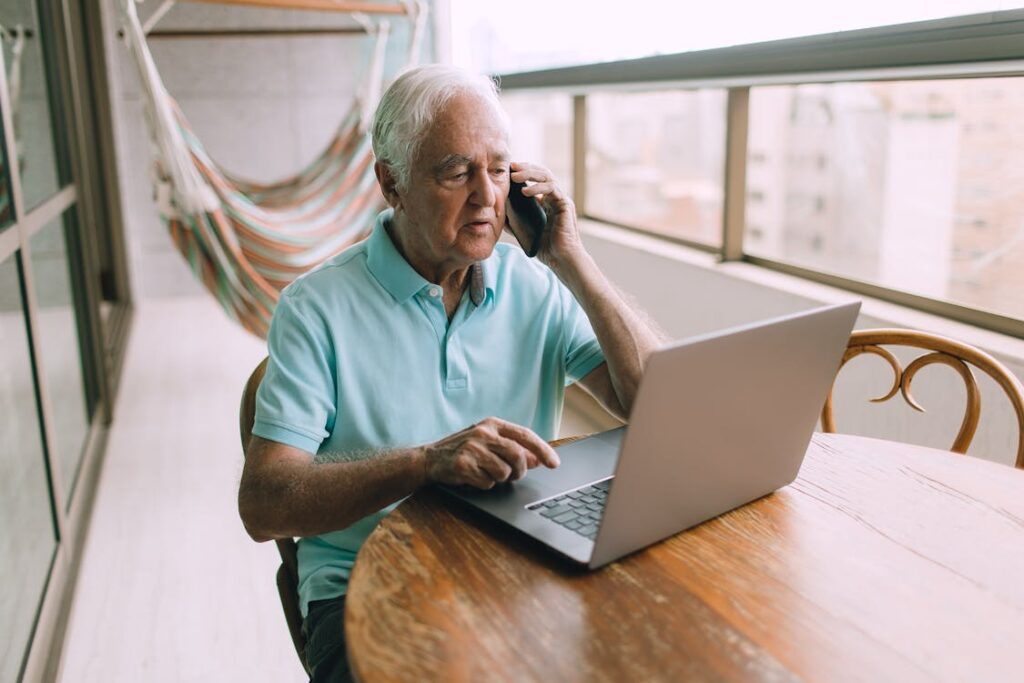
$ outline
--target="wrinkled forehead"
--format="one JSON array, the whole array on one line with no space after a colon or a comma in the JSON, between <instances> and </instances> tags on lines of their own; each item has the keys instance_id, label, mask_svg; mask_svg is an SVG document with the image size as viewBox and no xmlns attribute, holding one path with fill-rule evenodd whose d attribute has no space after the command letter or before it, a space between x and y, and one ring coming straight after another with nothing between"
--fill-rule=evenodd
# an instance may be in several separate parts
<instances>
[{"instance_id":1,"label":"wrinkled forehead","mask_svg":"<svg viewBox=\"0 0 1024 683\"><path fill-rule=\"evenodd\" d=\"M481 162L498 160L507 161L510 155L510 128L508 116L500 104L476 94L467 93L455 96L440 110L427 130L418 155L418 161L432 166L443 159L450 157L465 157Z\"/></svg>"}]
</instances>

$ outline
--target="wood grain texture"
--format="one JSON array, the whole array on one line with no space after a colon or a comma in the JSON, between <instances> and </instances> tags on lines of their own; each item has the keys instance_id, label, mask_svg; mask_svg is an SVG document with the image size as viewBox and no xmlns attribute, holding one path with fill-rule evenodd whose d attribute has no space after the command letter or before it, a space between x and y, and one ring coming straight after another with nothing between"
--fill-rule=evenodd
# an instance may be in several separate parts
<instances>
[{"instance_id":1,"label":"wood grain texture","mask_svg":"<svg viewBox=\"0 0 1024 683\"><path fill-rule=\"evenodd\" d=\"M427 489L411 497L382 523L361 549L349 588L346 623L350 662L360 681L562 681L1019 680L1022 660L1019 635L1024 627L1024 472L947 452L857 437L816 434L798 479L789 487L592 573L573 568L536 543Z\"/></svg>"},{"instance_id":2,"label":"wood grain texture","mask_svg":"<svg viewBox=\"0 0 1024 683\"><path fill-rule=\"evenodd\" d=\"M965 383L966 401L964 417L951 449L955 453L965 454L972 441L980 420L981 400L976 381L968 363L988 374L1004 391L1014 410L1018 425L1018 447L1014 466L1024 469L1024 385L1001 363L990 355L974 347L940 335L904 329L869 329L856 331L852 333L840 365L840 372L847 362L862 354L872 354L882 357L892 368L894 375L893 387L883 396L871 400L876 403L887 401L899 392L910 406L921 413L926 411L914 398L911 392L912 381L917 372L928 365L943 364L953 368ZM904 370L894 355L883 346L905 346L934 352L914 359ZM821 416L822 431L832 433L836 431L831 391L824 405Z\"/></svg>"}]
</instances>

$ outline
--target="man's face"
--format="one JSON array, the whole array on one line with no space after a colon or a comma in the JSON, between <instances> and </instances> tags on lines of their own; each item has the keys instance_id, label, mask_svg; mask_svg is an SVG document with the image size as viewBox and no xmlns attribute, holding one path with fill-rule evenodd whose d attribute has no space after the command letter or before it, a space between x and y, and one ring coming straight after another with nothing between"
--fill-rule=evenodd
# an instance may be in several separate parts
<instances>
[{"instance_id":1,"label":"man's face","mask_svg":"<svg viewBox=\"0 0 1024 683\"><path fill-rule=\"evenodd\" d=\"M488 257L501 234L504 223L505 201L509 188L509 164L508 131L501 116L494 105L476 95L462 94L452 99L431 126L412 166L408 188L401 192L398 210L404 213L404 243L411 259L437 266L464 267Z\"/></svg>"}]
</instances>

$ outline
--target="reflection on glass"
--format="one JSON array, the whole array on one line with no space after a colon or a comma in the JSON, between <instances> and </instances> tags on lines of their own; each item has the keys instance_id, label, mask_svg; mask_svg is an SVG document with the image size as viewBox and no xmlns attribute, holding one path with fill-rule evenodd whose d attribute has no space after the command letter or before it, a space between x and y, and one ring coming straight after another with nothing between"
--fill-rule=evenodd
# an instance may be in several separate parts
<instances>
[{"instance_id":1,"label":"reflection on glass","mask_svg":"<svg viewBox=\"0 0 1024 683\"><path fill-rule=\"evenodd\" d=\"M572 97L563 93L513 93L502 94L502 102L510 117L512 154L515 161L526 161L544 166L551 170L561 187L573 194L572 159Z\"/></svg>"},{"instance_id":2,"label":"reflection on glass","mask_svg":"<svg viewBox=\"0 0 1024 683\"><path fill-rule=\"evenodd\" d=\"M14 130L15 150L11 156L17 158L26 213L54 194L60 187L43 50L44 35L40 29L35 0L4 0L0 5L0 23L7 31L2 41L8 84L20 83L20 88L9 87Z\"/></svg>"},{"instance_id":3,"label":"reflection on glass","mask_svg":"<svg viewBox=\"0 0 1024 683\"><path fill-rule=\"evenodd\" d=\"M69 504L88 426L83 377L79 351L80 347L72 294L72 290L63 220L59 219L43 227L32 239L30 246L33 279L37 304L38 333L42 374L41 380L46 382L50 406L52 446L51 451L56 462L63 491Z\"/></svg>"},{"instance_id":4,"label":"reflection on glass","mask_svg":"<svg viewBox=\"0 0 1024 683\"><path fill-rule=\"evenodd\" d=\"M1024 319L1024 137L1019 130L1024 111L1024 78L978 79L790 86L752 89L748 157L745 248L749 253Z\"/></svg>"},{"instance_id":5,"label":"reflection on glass","mask_svg":"<svg viewBox=\"0 0 1024 683\"><path fill-rule=\"evenodd\" d=\"M13 256L0 265L0 418L0 586L0 682L15 681L27 648L56 545L44 459L39 428L25 321L23 315L15 260Z\"/></svg>"},{"instance_id":6,"label":"reflection on glass","mask_svg":"<svg viewBox=\"0 0 1024 683\"><path fill-rule=\"evenodd\" d=\"M697 90L684 92L608 93L590 95L587 99L588 132L587 169L587 213L595 217L714 246L721 244L726 113L726 95L724 90Z\"/></svg>"}]
</instances>

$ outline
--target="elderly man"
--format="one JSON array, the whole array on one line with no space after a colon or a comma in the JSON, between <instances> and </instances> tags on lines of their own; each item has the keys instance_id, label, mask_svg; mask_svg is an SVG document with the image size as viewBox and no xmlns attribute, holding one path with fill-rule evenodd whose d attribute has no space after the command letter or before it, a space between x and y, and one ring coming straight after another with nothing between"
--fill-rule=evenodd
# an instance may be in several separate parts
<instances>
[{"instance_id":1,"label":"elderly man","mask_svg":"<svg viewBox=\"0 0 1024 683\"><path fill-rule=\"evenodd\" d=\"M268 340L270 361L257 398L256 418L239 492L239 508L247 531L258 541L299 535L300 600L314 681L347 679L343 629L344 593L358 549L380 519L402 499L427 483L437 482L486 488L518 479L534 466L556 467L560 461L546 441L556 436L566 386L577 381L615 415L627 416L648 354L659 344L660 336L623 301L590 258L581 241L573 203L544 167L510 161L508 122L491 79L437 64L401 75L382 97L372 128L376 175L389 208L380 214L369 238L334 257L287 288L277 306ZM503 229L510 180L529 183L523 194L539 198L549 217L537 261L517 246L497 243Z\"/></svg>"}]
</instances>

